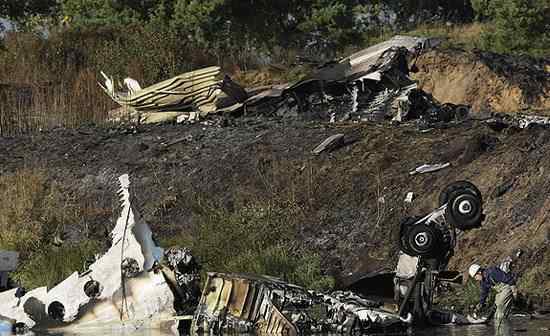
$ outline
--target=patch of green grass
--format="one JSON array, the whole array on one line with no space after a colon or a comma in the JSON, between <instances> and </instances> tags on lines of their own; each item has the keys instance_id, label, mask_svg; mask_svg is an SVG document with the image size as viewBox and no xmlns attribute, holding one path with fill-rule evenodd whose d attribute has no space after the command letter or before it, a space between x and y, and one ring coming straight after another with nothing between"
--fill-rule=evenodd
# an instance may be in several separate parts
<instances>
[{"instance_id":1,"label":"patch of green grass","mask_svg":"<svg viewBox=\"0 0 550 336\"><path fill-rule=\"evenodd\" d=\"M534 295L541 296L548 295L550 292L548 285L549 280L548 277L548 270L543 266L536 266L524 273L519 281L518 286L520 290L526 292L530 293Z\"/></svg>"},{"instance_id":2,"label":"patch of green grass","mask_svg":"<svg viewBox=\"0 0 550 336\"><path fill-rule=\"evenodd\" d=\"M518 289L520 293L529 297L533 301L542 301L550 299L550 250L547 250L544 258L542 262L535 265L524 272L518 279Z\"/></svg>"},{"instance_id":3,"label":"patch of green grass","mask_svg":"<svg viewBox=\"0 0 550 336\"><path fill-rule=\"evenodd\" d=\"M331 289L334 285L334 278L322 274L320 264L320 256L314 253L304 251L297 253L293 253L285 244L271 246L262 250L248 250L230 259L227 265L227 271L234 270L238 272L243 272L255 274L263 274L276 276L290 283L298 284L307 287L308 289L323 290Z\"/></svg>"},{"instance_id":4,"label":"patch of green grass","mask_svg":"<svg viewBox=\"0 0 550 336\"><path fill-rule=\"evenodd\" d=\"M81 272L85 271L93 261L92 257L99 252L99 244L93 241L87 241L77 244L71 244L63 245L59 247L51 246L42 251L38 251L30 255L25 262L21 263L17 271L12 274L13 279L22 284L26 289L30 289L45 286L51 288L63 280L76 271Z\"/></svg>"},{"instance_id":5,"label":"patch of green grass","mask_svg":"<svg viewBox=\"0 0 550 336\"><path fill-rule=\"evenodd\" d=\"M0 249L11 249L19 251L24 257L33 251L39 250L52 241L54 236L61 236L66 225L77 222L80 217L80 207L73 200L69 199L58 183L49 179L43 171L35 170L22 170L14 173L0 177Z\"/></svg>"},{"instance_id":6,"label":"patch of green grass","mask_svg":"<svg viewBox=\"0 0 550 336\"><path fill-rule=\"evenodd\" d=\"M262 204L258 203L242 206L232 211L223 208L205 204L198 204L197 228L188 234L165 241L164 244L185 246L189 247L202 265L204 271L229 272L240 272L275 276L287 281L313 289L324 290L332 288L335 280L321 271L321 261L319 255L298 244L298 209L296 204L276 204L267 202Z\"/></svg>"}]
</instances>

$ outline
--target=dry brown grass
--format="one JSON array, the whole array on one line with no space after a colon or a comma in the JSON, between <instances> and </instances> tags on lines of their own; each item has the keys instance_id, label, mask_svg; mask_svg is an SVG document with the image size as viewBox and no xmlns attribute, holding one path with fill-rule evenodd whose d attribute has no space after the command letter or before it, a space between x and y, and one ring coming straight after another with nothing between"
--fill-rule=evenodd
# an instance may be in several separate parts
<instances>
[{"instance_id":1,"label":"dry brown grass","mask_svg":"<svg viewBox=\"0 0 550 336\"><path fill-rule=\"evenodd\" d=\"M195 66L200 67L213 64L210 59L194 51L188 52L184 42L179 37L167 32L146 31L142 28L131 27L126 32L112 28L53 32L47 41L31 34L23 33L12 33L0 42L0 136L13 135L56 127L78 127L84 123L105 124L108 112L118 106L98 87L98 81L104 81L100 76L100 71L104 71L116 77L130 76L137 79L144 86L190 70Z\"/></svg>"},{"instance_id":2,"label":"dry brown grass","mask_svg":"<svg viewBox=\"0 0 550 336\"><path fill-rule=\"evenodd\" d=\"M444 38L447 40L446 44L452 46L468 49L477 48L481 47L481 33L488 28L488 23L475 22L475 23L460 25L453 25L455 24L447 25L439 24L421 25L415 29L406 33L406 35L416 36L437 37Z\"/></svg>"},{"instance_id":3,"label":"dry brown grass","mask_svg":"<svg viewBox=\"0 0 550 336\"><path fill-rule=\"evenodd\" d=\"M96 72L89 67L79 67L69 62L65 63L64 57L54 54L63 52L53 45L34 36L23 33L9 35L4 41L0 53L0 136L12 135L60 126L69 127L78 126L84 122L103 123L108 112L114 105L103 93L97 84Z\"/></svg>"},{"instance_id":4,"label":"dry brown grass","mask_svg":"<svg viewBox=\"0 0 550 336\"><path fill-rule=\"evenodd\" d=\"M232 79L244 87L250 88L268 85L273 85L286 83L296 81L303 78L311 70L308 66L302 65L274 65L270 66L266 66L256 69L245 71L238 69L233 69L229 73Z\"/></svg>"},{"instance_id":5,"label":"dry brown grass","mask_svg":"<svg viewBox=\"0 0 550 336\"><path fill-rule=\"evenodd\" d=\"M44 175L39 172L23 171L18 174L0 177L0 248L5 249L28 250L36 246L41 237L40 236L42 225L33 215L33 209L38 200L37 199L43 190Z\"/></svg>"},{"instance_id":6,"label":"dry brown grass","mask_svg":"<svg viewBox=\"0 0 550 336\"><path fill-rule=\"evenodd\" d=\"M14 249L19 251L25 256L51 242L53 236L62 234L65 226L78 221L80 214L79 206L75 200L69 198L55 181L49 181L45 173L41 171L22 170L12 174L0 177L0 249Z\"/></svg>"},{"instance_id":7,"label":"dry brown grass","mask_svg":"<svg viewBox=\"0 0 550 336\"><path fill-rule=\"evenodd\" d=\"M102 92L97 91L96 77L87 69L73 82L64 82L57 84L46 85L37 83L26 84L22 86L8 87L3 95L4 99L0 103L0 135L13 135L57 127L76 127L84 123L90 123L101 124L106 122L107 112L113 108L113 103L101 96Z\"/></svg>"},{"instance_id":8,"label":"dry brown grass","mask_svg":"<svg viewBox=\"0 0 550 336\"><path fill-rule=\"evenodd\" d=\"M54 237L62 238L68 226L76 225L84 213L78 200L65 193L57 182L50 180L44 171L32 170L21 170L13 174L0 176L0 249L16 250L20 253L20 268L11 276L28 289L40 286L46 285L51 287L73 272L85 270L85 261L96 252L100 244L92 240L84 239L79 243L63 242L61 246L54 242Z\"/></svg>"}]
</instances>

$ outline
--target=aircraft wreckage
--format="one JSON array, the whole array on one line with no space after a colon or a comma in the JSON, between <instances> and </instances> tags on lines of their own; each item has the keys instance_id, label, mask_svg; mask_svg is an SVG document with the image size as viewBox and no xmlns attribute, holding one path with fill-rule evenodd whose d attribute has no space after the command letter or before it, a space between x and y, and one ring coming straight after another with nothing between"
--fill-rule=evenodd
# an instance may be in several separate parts
<instances>
[{"instance_id":1,"label":"aircraft wreckage","mask_svg":"<svg viewBox=\"0 0 550 336\"><path fill-rule=\"evenodd\" d=\"M121 107L108 113L112 121L128 121L141 123L178 122L193 122L211 115L240 115L292 118L338 122L350 121L355 122L391 120L395 122L417 121L421 127L463 121L473 115L470 106L439 102L430 94L418 88L417 83L410 77L410 73L416 71L415 60L425 51L439 45L439 39L404 36L395 36L388 40L370 47L337 61L327 63L299 81L284 84L251 88L243 88L221 72L221 68L215 66L188 72L145 88L132 78L127 78L121 83L103 73L105 83L99 85ZM494 113L489 117L481 117L489 126L526 128L539 126L550 127L550 118L518 114L513 116Z\"/></svg>"},{"instance_id":2,"label":"aircraft wreckage","mask_svg":"<svg viewBox=\"0 0 550 336\"><path fill-rule=\"evenodd\" d=\"M383 282L375 279L389 275L376 272L354 282L346 291L339 291L328 294L311 291L269 276L240 274L208 273L202 292L199 288L200 278L200 267L188 249L175 247L164 250L154 242L151 230L131 204L129 175L119 177L120 185L121 213L111 234L111 247L83 273L76 272L52 288L40 287L25 293L23 288L15 288L0 293L0 329L9 329L21 333L31 330L78 333L156 330L166 333L221 334L225 332L252 333L263 335L296 335L322 333L351 334L406 333L412 323L451 324L465 324L484 323L486 319L476 319L451 312L440 311L432 307L433 290L440 281L450 280L446 268L456 242L456 230L468 230L480 226L483 220L481 192L472 184L465 181L450 184L440 196L440 207L426 216L406 218L401 225L401 250L396 269ZM399 310L387 308L380 300L384 287L393 286L394 300ZM376 299L368 299L374 292Z\"/></svg>"},{"instance_id":3,"label":"aircraft wreckage","mask_svg":"<svg viewBox=\"0 0 550 336\"><path fill-rule=\"evenodd\" d=\"M416 82L409 77L409 60L414 59L421 53L437 44L437 40L404 36L396 36L391 39L363 50L339 61L326 64L307 77L297 82L267 87L244 89L227 77L222 78L220 67L212 67L190 72L142 89L137 81L126 77L123 85L102 73L106 81L100 87L123 108L110 116L115 120L120 120L125 112L133 119L145 122L156 122L176 119L180 121L196 119L212 113L224 113L292 117L333 121L356 120L360 121L390 119L401 121L421 118L429 122L460 120L466 118L470 108L464 105L440 104L432 96L417 88Z\"/></svg>"},{"instance_id":4,"label":"aircraft wreckage","mask_svg":"<svg viewBox=\"0 0 550 336\"><path fill-rule=\"evenodd\" d=\"M163 269L157 264L165 252L153 242L151 231L147 225L132 208L130 201L128 174L120 177L122 210L115 227L111 233L112 244L108 251L93 263L86 272L80 274L76 272L53 288L40 287L25 293L23 289L17 288L0 293L0 316L13 321L14 330L21 331L28 329L66 331L75 332L106 328L137 329L145 325L149 328L171 328L175 326L174 293L170 288L169 279L164 273L171 271Z\"/></svg>"}]
</instances>

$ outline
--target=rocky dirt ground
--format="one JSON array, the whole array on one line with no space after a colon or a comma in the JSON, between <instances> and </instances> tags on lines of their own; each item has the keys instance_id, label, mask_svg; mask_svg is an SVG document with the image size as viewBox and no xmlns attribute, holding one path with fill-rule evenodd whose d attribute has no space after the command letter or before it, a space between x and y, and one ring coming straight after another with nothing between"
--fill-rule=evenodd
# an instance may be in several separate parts
<instances>
[{"instance_id":1,"label":"rocky dirt ground","mask_svg":"<svg viewBox=\"0 0 550 336\"><path fill-rule=\"evenodd\" d=\"M237 118L204 124L58 129L36 134L0 139L0 176L8 176L23 171L39 171L81 209L79 222L64 227L67 242L106 237L117 218L116 177L125 173L131 174L136 205L160 240L190 235L196 223L198 201L207 202L230 211L238 204L276 201L292 203L300 224L300 243L322 256L322 268L342 283L346 278L366 272L373 260L392 270L396 261L399 222L404 216L428 213L433 209L444 186L456 180L471 180L483 192L486 217L483 227L461 235L450 269L464 270L472 262L495 263L520 248L524 251L516 268L522 275L522 287L539 297L550 297L550 130L536 127L522 130L511 128L495 129L480 120L451 124L425 132L419 130L414 123L394 125L388 123L332 124L283 119ZM505 112L517 112L527 106L536 111L548 109L548 70L535 65L522 69L522 77L506 70L492 68L482 55L433 51L421 57L417 77L422 85L441 101L472 104L476 111L487 109ZM337 133L345 134L346 146L314 156L311 150L327 137ZM412 176L408 173L421 164L450 162L451 166L438 172ZM411 206L405 206L404 199L408 192L414 192L415 198ZM541 85L531 88L533 80Z\"/></svg>"}]
</instances>

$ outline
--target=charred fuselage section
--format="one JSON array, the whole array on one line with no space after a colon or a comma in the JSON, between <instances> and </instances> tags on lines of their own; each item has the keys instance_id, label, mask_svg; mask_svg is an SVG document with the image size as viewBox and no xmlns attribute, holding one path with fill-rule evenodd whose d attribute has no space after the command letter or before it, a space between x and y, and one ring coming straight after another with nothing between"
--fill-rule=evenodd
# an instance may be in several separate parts
<instances>
[{"instance_id":1,"label":"charred fuselage section","mask_svg":"<svg viewBox=\"0 0 550 336\"><path fill-rule=\"evenodd\" d=\"M199 334L250 333L265 335L285 335L292 336L308 334L327 333L348 335L355 334L395 334L405 333L409 327L410 319L401 318L394 313L381 309L380 303L364 299L350 292L336 292L329 295L307 290L271 277L239 274L209 273L206 281L201 299L193 320L192 332Z\"/></svg>"}]
</instances>

